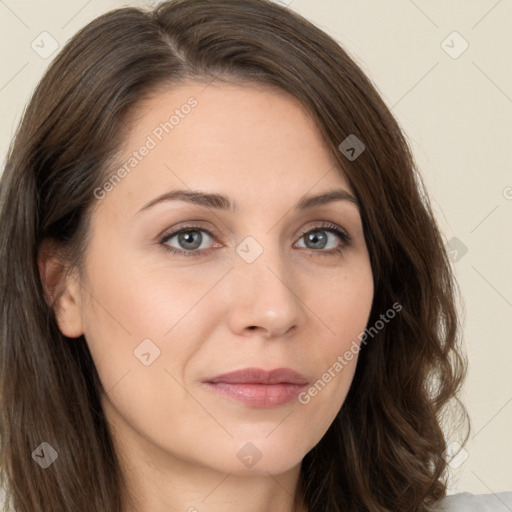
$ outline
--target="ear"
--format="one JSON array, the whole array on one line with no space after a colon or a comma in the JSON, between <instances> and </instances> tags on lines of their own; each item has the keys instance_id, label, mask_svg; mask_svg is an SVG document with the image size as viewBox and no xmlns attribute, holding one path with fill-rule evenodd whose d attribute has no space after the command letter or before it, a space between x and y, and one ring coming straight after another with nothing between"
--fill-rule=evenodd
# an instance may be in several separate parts
<instances>
[{"instance_id":1,"label":"ear","mask_svg":"<svg viewBox=\"0 0 512 512\"><path fill-rule=\"evenodd\" d=\"M80 337L83 333L83 325L81 316L80 299L80 287L78 279L72 274L66 279L66 266L59 254L58 246L56 242L50 239L45 239L41 245L38 256L38 266L44 292L45 299L48 305L54 310L56 319L60 330L64 335L73 338Z\"/></svg>"}]
</instances>

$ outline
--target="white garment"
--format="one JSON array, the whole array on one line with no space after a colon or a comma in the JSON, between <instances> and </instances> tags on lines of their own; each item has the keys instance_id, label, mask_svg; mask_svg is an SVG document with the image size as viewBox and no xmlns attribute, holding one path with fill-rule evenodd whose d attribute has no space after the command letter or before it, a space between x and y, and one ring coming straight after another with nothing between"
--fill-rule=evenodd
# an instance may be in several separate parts
<instances>
[{"instance_id":1,"label":"white garment","mask_svg":"<svg viewBox=\"0 0 512 512\"><path fill-rule=\"evenodd\" d=\"M512 512L512 492L503 492L484 494L473 494L466 492L460 494L448 495L441 503L442 505L438 512Z\"/></svg>"}]
</instances>

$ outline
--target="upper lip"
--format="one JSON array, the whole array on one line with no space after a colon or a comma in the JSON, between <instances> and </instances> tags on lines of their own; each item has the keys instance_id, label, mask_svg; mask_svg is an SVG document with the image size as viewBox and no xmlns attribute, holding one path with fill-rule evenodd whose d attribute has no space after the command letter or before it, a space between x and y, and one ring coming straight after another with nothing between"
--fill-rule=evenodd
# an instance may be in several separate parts
<instances>
[{"instance_id":1,"label":"upper lip","mask_svg":"<svg viewBox=\"0 0 512 512\"><path fill-rule=\"evenodd\" d=\"M308 384L307 378L298 372L289 368L279 368L271 370L267 370L251 367L227 373L206 379L204 382L214 383L247 384L289 384L304 385Z\"/></svg>"}]
</instances>

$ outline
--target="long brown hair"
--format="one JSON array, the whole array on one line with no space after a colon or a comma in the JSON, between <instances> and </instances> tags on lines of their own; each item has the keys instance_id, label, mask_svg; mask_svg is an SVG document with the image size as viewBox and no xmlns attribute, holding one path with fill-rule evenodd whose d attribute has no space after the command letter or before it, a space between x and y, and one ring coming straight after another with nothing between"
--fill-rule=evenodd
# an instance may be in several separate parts
<instances>
[{"instance_id":1,"label":"long brown hair","mask_svg":"<svg viewBox=\"0 0 512 512\"><path fill-rule=\"evenodd\" d=\"M349 395L327 433L302 461L299 489L310 512L425 511L446 493L446 462L443 456L447 444L441 421L449 403L455 403L467 366L459 345L460 324L455 305L457 286L426 192L401 129L367 77L335 40L293 11L267 0L171 0L152 9L121 8L98 17L77 33L50 65L28 104L9 151L0 191L0 408L1 444L0 473L7 500L5 509L20 512L125 512L128 494L99 396L104 392L84 337L69 339L58 330L52 303L47 303L37 261L43 240L52 240L68 271L82 268L95 192L114 168L116 155L130 125L130 115L150 93L193 79L207 84L210 80L267 84L294 95L311 113L358 197L376 289L369 324L373 325L394 302L403 306L399 315L362 347ZM43 471L32 454L44 441L58 452L58 461ZM348 158L340 144L352 134L366 146L358 158ZM468 418L461 405L461 417Z\"/></svg>"}]
</instances>

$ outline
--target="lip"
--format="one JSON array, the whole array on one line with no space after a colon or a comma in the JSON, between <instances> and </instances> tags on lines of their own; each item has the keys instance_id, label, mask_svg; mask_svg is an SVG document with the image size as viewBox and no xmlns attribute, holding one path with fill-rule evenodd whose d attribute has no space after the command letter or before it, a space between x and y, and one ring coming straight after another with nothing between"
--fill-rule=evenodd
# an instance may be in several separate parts
<instances>
[{"instance_id":1,"label":"lip","mask_svg":"<svg viewBox=\"0 0 512 512\"><path fill-rule=\"evenodd\" d=\"M210 389L226 397L252 407L269 408L281 406L295 398L308 384L308 379L298 372L289 368L280 368L269 370L251 367L206 379L202 382Z\"/></svg>"}]
</instances>

